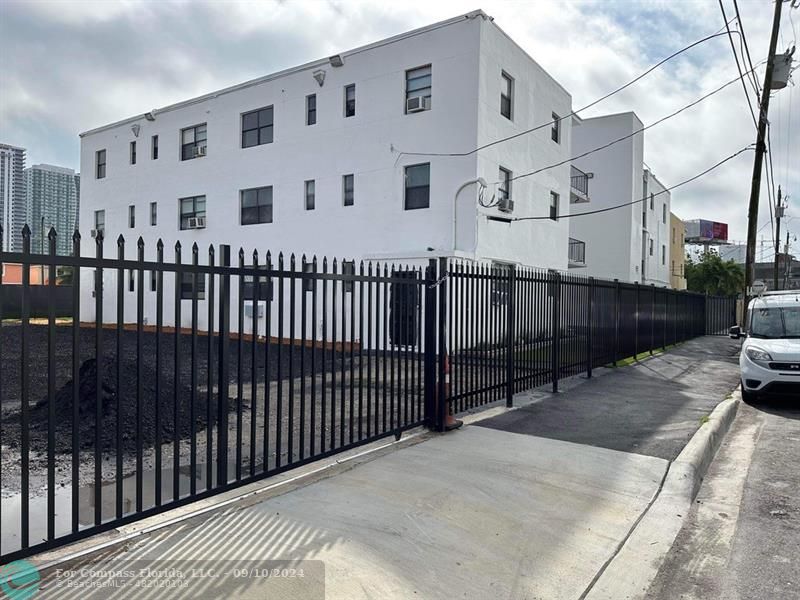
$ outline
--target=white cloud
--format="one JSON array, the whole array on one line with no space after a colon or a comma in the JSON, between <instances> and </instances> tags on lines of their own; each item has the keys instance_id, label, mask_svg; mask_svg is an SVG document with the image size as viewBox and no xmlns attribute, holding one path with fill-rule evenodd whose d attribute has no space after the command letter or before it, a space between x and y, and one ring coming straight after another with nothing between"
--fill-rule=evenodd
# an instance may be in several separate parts
<instances>
[{"instance_id":1,"label":"white cloud","mask_svg":"<svg viewBox=\"0 0 800 600\"><path fill-rule=\"evenodd\" d=\"M0 64L0 140L28 147L30 161L78 166L77 132L434 22L476 8L454 0L434 1L414 0L398 4L378 4L373 1L201 2L75 2L42 0L35 2L6 1L0 5L0 36L4 41L4 57ZM576 109L626 82L678 48L718 30L724 24L716 3L706 1L528 2L492 0L482 6L509 35L571 92ZM755 134L739 83L645 133L646 161L667 185L687 178L754 140ZM654 72L633 87L586 112L586 116L634 109L646 125L736 76L729 40L723 36L696 48ZM682 218L707 218L730 222L732 238L744 238L753 154L747 154L673 194L673 208ZM800 114L794 116L789 134L790 89L774 94L771 114L776 182L800 200L800 169L797 165ZM740 3L753 61L761 61L766 53L773 6L768 0ZM784 46L794 38L787 15L783 27ZM763 186L759 226L769 219ZM797 113L800 91L794 91L792 105Z\"/></svg>"}]
</instances>

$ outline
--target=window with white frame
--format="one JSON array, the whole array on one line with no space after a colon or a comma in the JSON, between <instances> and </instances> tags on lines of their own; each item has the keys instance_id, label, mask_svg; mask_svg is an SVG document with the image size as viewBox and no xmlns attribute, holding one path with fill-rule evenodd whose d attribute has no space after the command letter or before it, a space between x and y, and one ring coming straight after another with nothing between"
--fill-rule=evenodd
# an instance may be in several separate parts
<instances>
[{"instance_id":1,"label":"window with white frame","mask_svg":"<svg viewBox=\"0 0 800 600\"><path fill-rule=\"evenodd\" d=\"M157 226L157 202L150 202L150 226Z\"/></svg>"},{"instance_id":2,"label":"window with white frame","mask_svg":"<svg viewBox=\"0 0 800 600\"><path fill-rule=\"evenodd\" d=\"M355 84L351 84L344 87L344 117L350 117L355 116L356 112L356 89Z\"/></svg>"},{"instance_id":3,"label":"window with white frame","mask_svg":"<svg viewBox=\"0 0 800 600\"><path fill-rule=\"evenodd\" d=\"M246 225L268 223L272 223L273 217L273 193L272 186L265 186L265 187L246 189L240 191L241 201L241 224Z\"/></svg>"},{"instance_id":4,"label":"window with white frame","mask_svg":"<svg viewBox=\"0 0 800 600\"><path fill-rule=\"evenodd\" d=\"M405 167L405 182L404 205L405 210L411 210L429 208L430 204L430 162Z\"/></svg>"},{"instance_id":5,"label":"window with white frame","mask_svg":"<svg viewBox=\"0 0 800 600\"><path fill-rule=\"evenodd\" d=\"M201 273L183 272L181 275L181 300L192 300L195 296L195 292L198 300L203 300L205 297L205 274ZM197 279L197 285L195 290L195 276Z\"/></svg>"},{"instance_id":6,"label":"window with white frame","mask_svg":"<svg viewBox=\"0 0 800 600\"><path fill-rule=\"evenodd\" d=\"M158 159L158 155L159 147L158 145L159 141L159 135L153 135L151 139L151 159L154 160Z\"/></svg>"},{"instance_id":7,"label":"window with white frame","mask_svg":"<svg viewBox=\"0 0 800 600\"><path fill-rule=\"evenodd\" d=\"M197 158L206 154L207 144L207 127L205 123L189 127L181 130L181 160L184 161Z\"/></svg>"},{"instance_id":8,"label":"window with white frame","mask_svg":"<svg viewBox=\"0 0 800 600\"><path fill-rule=\"evenodd\" d=\"M552 120L551 135L551 140L557 143L560 143L561 131L561 119L559 115L554 112L551 115Z\"/></svg>"},{"instance_id":9,"label":"window with white frame","mask_svg":"<svg viewBox=\"0 0 800 600\"><path fill-rule=\"evenodd\" d=\"M343 176L343 206L350 206L354 205L354 174L348 174Z\"/></svg>"},{"instance_id":10,"label":"window with white frame","mask_svg":"<svg viewBox=\"0 0 800 600\"><path fill-rule=\"evenodd\" d=\"M128 223L128 227L132 229L133 228L135 228L135 205L129 205Z\"/></svg>"},{"instance_id":11,"label":"window with white frame","mask_svg":"<svg viewBox=\"0 0 800 600\"><path fill-rule=\"evenodd\" d=\"M427 100L428 108L430 107L430 102L432 95L432 69L430 64L412 69L406 70L406 106L407 108L409 99L419 97Z\"/></svg>"},{"instance_id":12,"label":"window with white frame","mask_svg":"<svg viewBox=\"0 0 800 600\"><path fill-rule=\"evenodd\" d=\"M502 80L501 84L502 86L500 98L500 114L510 120L512 119L513 101L514 81L512 77L503 71L501 75Z\"/></svg>"},{"instance_id":13,"label":"window with white frame","mask_svg":"<svg viewBox=\"0 0 800 600\"><path fill-rule=\"evenodd\" d=\"M306 96L306 125L312 125L316 124L317 120L316 93Z\"/></svg>"},{"instance_id":14,"label":"window with white frame","mask_svg":"<svg viewBox=\"0 0 800 600\"><path fill-rule=\"evenodd\" d=\"M130 144L130 164L135 166L137 158L137 154L136 149L137 149L137 145L136 141L131 141Z\"/></svg>"},{"instance_id":15,"label":"window with white frame","mask_svg":"<svg viewBox=\"0 0 800 600\"><path fill-rule=\"evenodd\" d=\"M549 216L551 220L557 221L559 216L559 208L560 198L558 193L551 191L550 194L550 214Z\"/></svg>"},{"instance_id":16,"label":"window with white frame","mask_svg":"<svg viewBox=\"0 0 800 600\"><path fill-rule=\"evenodd\" d=\"M274 113L272 105L242 114L241 123L241 147L246 148L271 143L273 142L273 125Z\"/></svg>"},{"instance_id":17,"label":"window with white frame","mask_svg":"<svg viewBox=\"0 0 800 600\"><path fill-rule=\"evenodd\" d=\"M499 169L499 177L500 183L498 189L498 200L507 200L511 198L512 171L508 170L501 166Z\"/></svg>"},{"instance_id":18,"label":"window with white frame","mask_svg":"<svg viewBox=\"0 0 800 600\"><path fill-rule=\"evenodd\" d=\"M96 179L105 178L106 174L106 149L96 151Z\"/></svg>"},{"instance_id":19,"label":"window with white frame","mask_svg":"<svg viewBox=\"0 0 800 600\"><path fill-rule=\"evenodd\" d=\"M305 206L306 210L315 210L315 180L308 180L304 182Z\"/></svg>"},{"instance_id":20,"label":"window with white frame","mask_svg":"<svg viewBox=\"0 0 800 600\"><path fill-rule=\"evenodd\" d=\"M95 210L94 213L94 227L95 231L104 231L105 225L105 210Z\"/></svg>"},{"instance_id":21,"label":"window with white frame","mask_svg":"<svg viewBox=\"0 0 800 600\"><path fill-rule=\"evenodd\" d=\"M190 225L193 223L192 219L196 219L200 217L206 218L206 200L205 196L195 196L193 197L182 198L179 200L180 218L180 230L186 230L191 229Z\"/></svg>"}]
</instances>

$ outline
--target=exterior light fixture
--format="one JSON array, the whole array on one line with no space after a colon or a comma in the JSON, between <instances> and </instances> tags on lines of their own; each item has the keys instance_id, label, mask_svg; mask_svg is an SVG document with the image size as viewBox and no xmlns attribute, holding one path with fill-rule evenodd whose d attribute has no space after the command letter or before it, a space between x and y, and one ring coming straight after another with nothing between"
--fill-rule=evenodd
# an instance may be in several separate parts
<instances>
[{"instance_id":1,"label":"exterior light fixture","mask_svg":"<svg viewBox=\"0 0 800 600\"><path fill-rule=\"evenodd\" d=\"M131 125L131 129L135 137L137 137L139 136L140 126L138 123Z\"/></svg>"},{"instance_id":2,"label":"exterior light fixture","mask_svg":"<svg viewBox=\"0 0 800 600\"><path fill-rule=\"evenodd\" d=\"M325 78L325 71L320 69L313 72L313 76L321 88L323 86Z\"/></svg>"},{"instance_id":3,"label":"exterior light fixture","mask_svg":"<svg viewBox=\"0 0 800 600\"><path fill-rule=\"evenodd\" d=\"M341 54L337 54L330 57L329 56L329 61L332 67L339 67L343 66L344 62L344 60Z\"/></svg>"},{"instance_id":4,"label":"exterior light fixture","mask_svg":"<svg viewBox=\"0 0 800 600\"><path fill-rule=\"evenodd\" d=\"M153 111L151 111L144 114L145 119L149 121L155 121L155 116Z\"/></svg>"}]
</instances>

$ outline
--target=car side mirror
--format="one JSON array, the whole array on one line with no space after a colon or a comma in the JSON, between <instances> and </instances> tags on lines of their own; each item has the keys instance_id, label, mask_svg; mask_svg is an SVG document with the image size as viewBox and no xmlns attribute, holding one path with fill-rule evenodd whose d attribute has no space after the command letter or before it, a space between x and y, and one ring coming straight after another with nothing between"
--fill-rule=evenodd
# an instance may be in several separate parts
<instances>
[{"instance_id":1,"label":"car side mirror","mask_svg":"<svg viewBox=\"0 0 800 600\"><path fill-rule=\"evenodd\" d=\"M738 339L742 337L743 335L740 326L737 325L735 326L730 327L729 332L729 337L732 339Z\"/></svg>"}]
</instances>

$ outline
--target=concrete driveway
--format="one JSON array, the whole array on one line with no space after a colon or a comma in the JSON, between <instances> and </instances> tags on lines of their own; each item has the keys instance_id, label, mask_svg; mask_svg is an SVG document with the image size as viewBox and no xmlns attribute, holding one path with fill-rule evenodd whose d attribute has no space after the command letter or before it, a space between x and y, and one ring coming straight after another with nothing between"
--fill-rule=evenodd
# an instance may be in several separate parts
<instances>
[{"instance_id":1,"label":"concrete driveway","mask_svg":"<svg viewBox=\"0 0 800 600\"><path fill-rule=\"evenodd\" d=\"M689 343L674 352L582 382L572 382L572 389L556 396L537 393L526 397L536 403L464 428L386 453L332 476L262 501L240 502L213 513L168 526L101 555L75 561L73 567L91 566L82 579L102 581L103 573L143 567L202 569L186 591L171 589L169 597L204 598L470 598L575 599L587 592L620 548L660 490L669 463L715 405L731 391L738 380L727 339L707 339ZM51 570L44 577L44 597L84 600L90 598L163 598L162 588L55 588L58 578ZM237 578L230 575L233 569L275 565L302 568L308 574L304 582L287 582L278 578ZM229 573L224 577L209 577L208 573Z\"/></svg>"}]
</instances>

